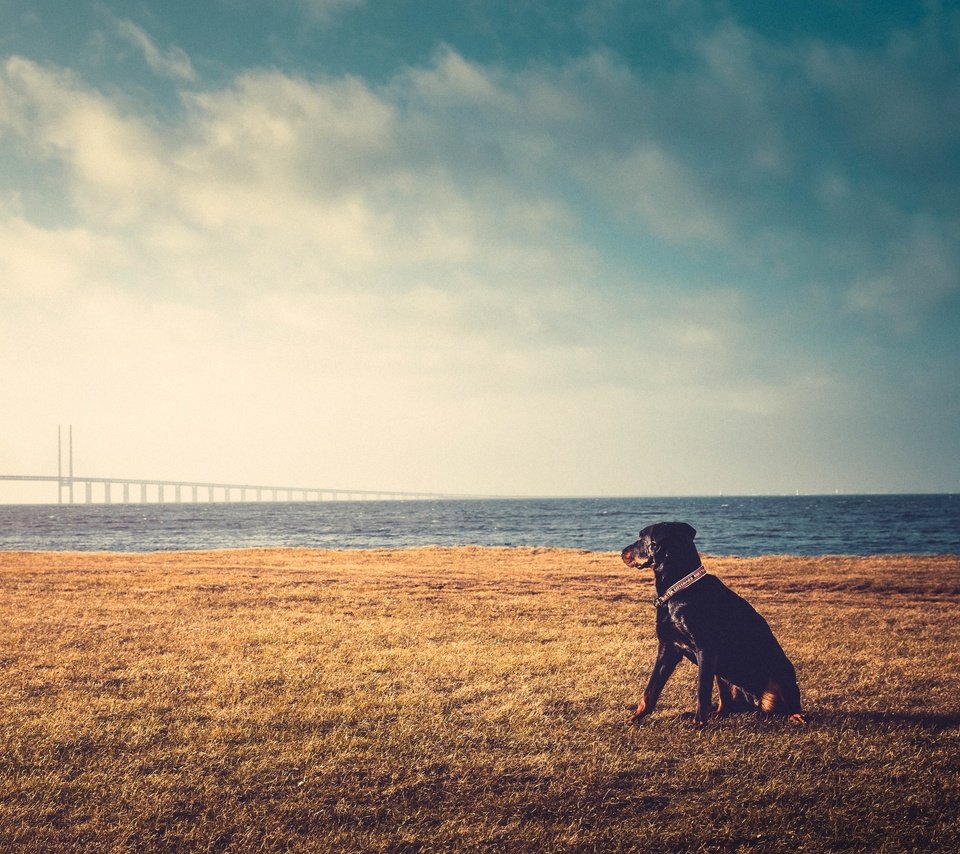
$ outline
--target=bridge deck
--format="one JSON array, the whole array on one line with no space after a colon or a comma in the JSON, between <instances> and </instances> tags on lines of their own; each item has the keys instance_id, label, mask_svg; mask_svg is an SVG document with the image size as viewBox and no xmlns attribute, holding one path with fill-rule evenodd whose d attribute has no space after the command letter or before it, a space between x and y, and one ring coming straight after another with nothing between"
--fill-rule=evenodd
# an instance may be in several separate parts
<instances>
[{"instance_id":1,"label":"bridge deck","mask_svg":"<svg viewBox=\"0 0 960 854\"><path fill-rule=\"evenodd\" d=\"M147 489L153 489L158 502L163 503L165 488L174 488L174 503L184 503L183 489L190 489L191 501L197 503L200 490L206 490L206 502L231 501L233 492L239 493L240 501L287 500L323 500L326 495L332 500L348 498L395 500L448 500L490 498L494 496L464 495L438 493L318 487L286 486L198 481L182 481L148 478L121 478L88 476L24 475L0 475L0 481L11 481L58 484L58 501L62 503L65 489L69 503L74 503L74 487L81 484L84 489L84 503L112 503L112 490L114 486L122 488L123 503L130 503L130 486L140 487L140 503L147 502ZM102 501L94 502L92 489L95 484L101 487ZM255 497L249 500L246 493L252 493Z\"/></svg>"}]
</instances>

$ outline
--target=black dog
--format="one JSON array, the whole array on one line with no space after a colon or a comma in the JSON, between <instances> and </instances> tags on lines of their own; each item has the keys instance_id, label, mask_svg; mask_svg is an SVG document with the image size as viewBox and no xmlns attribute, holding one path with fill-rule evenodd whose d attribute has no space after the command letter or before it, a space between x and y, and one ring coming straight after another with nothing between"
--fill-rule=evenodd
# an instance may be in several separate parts
<instances>
[{"instance_id":1,"label":"black dog","mask_svg":"<svg viewBox=\"0 0 960 854\"><path fill-rule=\"evenodd\" d=\"M766 622L751 605L716 578L706 574L693 541L697 531L683 522L661 522L642 529L636 542L622 550L621 558L628 567L641 569L653 566L656 589L656 629L659 645L653 671L637 709L627 722L634 723L653 711L662 689L683 656L698 664L698 683L694 725L705 726L710 713L713 684L716 678L720 701L716 714L720 716L736 710L753 709L788 715L791 722L805 724L795 670Z\"/></svg>"}]
</instances>

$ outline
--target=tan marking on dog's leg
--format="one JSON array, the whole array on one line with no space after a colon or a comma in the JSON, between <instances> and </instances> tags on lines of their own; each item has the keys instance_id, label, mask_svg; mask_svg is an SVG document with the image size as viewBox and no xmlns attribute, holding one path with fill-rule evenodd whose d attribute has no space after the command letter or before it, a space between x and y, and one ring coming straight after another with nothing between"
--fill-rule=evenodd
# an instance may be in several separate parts
<instances>
[{"instance_id":1,"label":"tan marking on dog's leg","mask_svg":"<svg viewBox=\"0 0 960 854\"><path fill-rule=\"evenodd\" d=\"M763 711L769 713L773 713L783 709L784 701L782 690L779 685L772 680L769 680L762 695L760 704Z\"/></svg>"},{"instance_id":2,"label":"tan marking on dog's leg","mask_svg":"<svg viewBox=\"0 0 960 854\"><path fill-rule=\"evenodd\" d=\"M734 694L732 688L729 683L717 676L715 680L718 696L718 703L713 713L715 717L719 718L724 716L733 710L734 706Z\"/></svg>"},{"instance_id":3,"label":"tan marking on dog's leg","mask_svg":"<svg viewBox=\"0 0 960 854\"><path fill-rule=\"evenodd\" d=\"M639 703L634 713L626 719L626 723L634 724L647 714L646 708L647 706L646 697L643 697Z\"/></svg>"}]
</instances>

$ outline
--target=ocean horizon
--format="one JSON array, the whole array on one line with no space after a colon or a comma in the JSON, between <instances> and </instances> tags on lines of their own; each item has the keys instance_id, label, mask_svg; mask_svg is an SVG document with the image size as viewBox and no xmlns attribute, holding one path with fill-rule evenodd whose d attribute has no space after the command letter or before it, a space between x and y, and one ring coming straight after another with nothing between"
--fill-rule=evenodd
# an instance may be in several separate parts
<instances>
[{"instance_id":1,"label":"ocean horizon","mask_svg":"<svg viewBox=\"0 0 960 854\"><path fill-rule=\"evenodd\" d=\"M139 552L271 547L353 549L390 549L423 546L514 546L572 548L601 552L616 551L633 540L640 528L660 520L682 520L698 529L697 546L703 554L754 556L763 554L814 555L927 554L960 554L960 498L953 494L795 495L759 496L528 498L425 500L104 504L42 504L0 505L0 551L116 551Z\"/></svg>"}]
</instances>

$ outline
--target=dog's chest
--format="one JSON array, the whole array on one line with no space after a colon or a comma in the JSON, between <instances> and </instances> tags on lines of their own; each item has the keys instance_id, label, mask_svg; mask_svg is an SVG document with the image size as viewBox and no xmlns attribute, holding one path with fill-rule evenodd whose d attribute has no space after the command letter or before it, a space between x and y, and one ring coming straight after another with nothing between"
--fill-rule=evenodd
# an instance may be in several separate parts
<instances>
[{"instance_id":1,"label":"dog's chest","mask_svg":"<svg viewBox=\"0 0 960 854\"><path fill-rule=\"evenodd\" d=\"M658 638L662 641L673 644L685 652L694 655L697 645L695 640L684 623L672 618L666 608L662 614L658 613L656 628Z\"/></svg>"}]
</instances>

